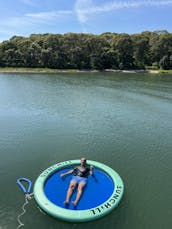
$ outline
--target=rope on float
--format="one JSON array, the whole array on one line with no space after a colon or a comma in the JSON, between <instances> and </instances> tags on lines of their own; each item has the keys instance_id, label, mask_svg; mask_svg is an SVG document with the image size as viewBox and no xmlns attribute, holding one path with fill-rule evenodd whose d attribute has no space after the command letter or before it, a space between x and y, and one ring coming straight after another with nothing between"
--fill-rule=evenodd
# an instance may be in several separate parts
<instances>
[{"instance_id":1,"label":"rope on float","mask_svg":"<svg viewBox=\"0 0 172 229\"><path fill-rule=\"evenodd\" d=\"M19 178L17 181L17 183L22 190L25 195L25 201L21 208L22 210L21 214L19 214L17 218L18 224L17 229L18 229L23 226L24 226L24 222L23 224L21 220L21 216L23 216L26 212L25 206L29 203L29 199L30 201L33 197L33 193L29 193L31 192L32 184L32 183L29 179L25 178ZM24 187L22 183L23 181L27 183L28 183L28 187L26 190L25 185Z\"/></svg>"}]
</instances>

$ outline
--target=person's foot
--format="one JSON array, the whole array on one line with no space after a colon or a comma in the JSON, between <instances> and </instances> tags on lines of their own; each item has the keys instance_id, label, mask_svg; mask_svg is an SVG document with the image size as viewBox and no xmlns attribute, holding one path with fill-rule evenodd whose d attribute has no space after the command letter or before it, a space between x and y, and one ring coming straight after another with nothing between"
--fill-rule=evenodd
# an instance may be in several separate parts
<instances>
[{"instance_id":1,"label":"person's foot","mask_svg":"<svg viewBox=\"0 0 172 229\"><path fill-rule=\"evenodd\" d=\"M77 202L76 201L72 201L72 203L74 206L75 208L77 206Z\"/></svg>"},{"instance_id":2,"label":"person's foot","mask_svg":"<svg viewBox=\"0 0 172 229\"><path fill-rule=\"evenodd\" d=\"M66 200L62 203L64 203L64 205L68 205L69 203L70 202Z\"/></svg>"}]
</instances>

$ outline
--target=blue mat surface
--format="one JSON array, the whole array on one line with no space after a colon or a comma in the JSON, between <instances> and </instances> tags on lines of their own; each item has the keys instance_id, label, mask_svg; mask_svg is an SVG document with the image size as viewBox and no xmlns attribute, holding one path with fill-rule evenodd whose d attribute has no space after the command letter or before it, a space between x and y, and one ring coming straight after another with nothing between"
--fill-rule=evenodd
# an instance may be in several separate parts
<instances>
[{"instance_id":1,"label":"blue mat surface","mask_svg":"<svg viewBox=\"0 0 172 229\"><path fill-rule=\"evenodd\" d=\"M72 175L66 176L67 177L61 179L60 174L65 172L69 170L70 169L64 169L55 173L47 179L46 184L45 182L44 190L45 194L49 200L59 207L66 208L74 210L84 210L97 207L99 205L100 205L106 201L112 194L114 190L115 186L115 185L111 177L104 172L98 169L94 169L94 177L90 176L89 176L87 184L84 189L83 195L82 196L76 208L70 203L67 207L63 203L66 197L66 195L70 181L72 177ZM75 200L77 188L76 189L71 197L71 201Z\"/></svg>"}]
</instances>

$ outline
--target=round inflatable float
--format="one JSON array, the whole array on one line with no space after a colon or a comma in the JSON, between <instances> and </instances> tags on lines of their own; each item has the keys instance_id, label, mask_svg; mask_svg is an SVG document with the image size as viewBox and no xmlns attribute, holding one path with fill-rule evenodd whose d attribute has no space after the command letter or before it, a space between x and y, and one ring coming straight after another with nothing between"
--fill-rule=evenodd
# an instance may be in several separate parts
<instances>
[{"instance_id":1,"label":"round inflatable float","mask_svg":"<svg viewBox=\"0 0 172 229\"><path fill-rule=\"evenodd\" d=\"M118 174L112 169L104 164L95 161L87 160L87 166L94 166L94 176L89 176L87 184L84 190L81 198L77 206L75 208L72 204L64 205L64 202L71 178L70 174L64 178L60 178L60 174L66 172L75 166L80 164L80 160L71 160L58 163L48 168L40 174L36 181L34 185L34 196L36 201L41 208L47 213L54 217L59 218L66 221L75 222L82 222L94 220L99 218L109 213L116 207L117 207L122 197L124 190L124 185L122 180ZM73 194L71 200L75 198L77 189Z\"/></svg>"}]
</instances>

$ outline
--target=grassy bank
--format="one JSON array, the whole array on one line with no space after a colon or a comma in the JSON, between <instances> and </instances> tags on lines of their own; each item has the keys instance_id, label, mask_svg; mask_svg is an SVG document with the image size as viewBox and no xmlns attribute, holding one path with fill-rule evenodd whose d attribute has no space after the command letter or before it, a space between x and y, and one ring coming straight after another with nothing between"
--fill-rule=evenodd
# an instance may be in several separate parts
<instances>
[{"instance_id":1,"label":"grassy bank","mask_svg":"<svg viewBox=\"0 0 172 229\"><path fill-rule=\"evenodd\" d=\"M91 72L106 72L123 73L150 73L154 74L161 73L171 73L172 75L172 70L150 70L152 69L144 70L119 70L107 69L102 71L94 70L86 70L68 69L58 69L40 68L22 68L8 67L2 68L1 66L0 71L2 73L74 73Z\"/></svg>"},{"instance_id":2,"label":"grassy bank","mask_svg":"<svg viewBox=\"0 0 172 229\"><path fill-rule=\"evenodd\" d=\"M41 68L22 68L8 67L2 68L1 66L0 71L0 72L7 73L53 73L64 72L68 72L73 73L71 72L76 72L79 70L68 69L70 70L66 69L68 70L57 69Z\"/></svg>"},{"instance_id":3,"label":"grassy bank","mask_svg":"<svg viewBox=\"0 0 172 229\"><path fill-rule=\"evenodd\" d=\"M159 73L171 73L172 75L172 70L159 70Z\"/></svg>"}]
</instances>

